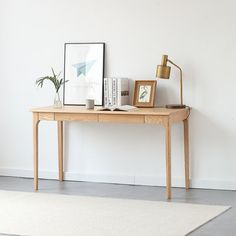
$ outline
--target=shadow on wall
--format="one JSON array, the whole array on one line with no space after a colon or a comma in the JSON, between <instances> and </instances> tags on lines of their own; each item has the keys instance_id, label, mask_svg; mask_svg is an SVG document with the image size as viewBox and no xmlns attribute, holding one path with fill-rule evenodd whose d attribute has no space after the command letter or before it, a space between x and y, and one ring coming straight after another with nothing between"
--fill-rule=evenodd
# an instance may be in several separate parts
<instances>
[{"instance_id":1,"label":"shadow on wall","mask_svg":"<svg viewBox=\"0 0 236 236\"><path fill-rule=\"evenodd\" d=\"M229 160L234 158L232 155L232 150L234 147L235 143L234 141L235 137L232 132L223 126L223 122L221 123L214 120L212 116L208 116L204 114L198 110L193 108L191 111L190 120L190 147L191 175L194 179L194 177L199 175L198 171L203 168L207 168L208 165L208 170L211 176L211 172L215 178L214 169L215 165L222 165L222 170L229 168L228 163L233 163ZM205 163L209 161L209 164ZM209 169L209 166L213 167ZM217 166L216 170L219 168Z\"/></svg>"},{"instance_id":2,"label":"shadow on wall","mask_svg":"<svg viewBox=\"0 0 236 236\"><path fill-rule=\"evenodd\" d=\"M164 150L165 152L164 143L164 128L160 125L131 124L119 123L115 124L109 123L86 123L81 124L78 122L65 123L65 162L64 160L65 170L81 171L86 172L100 169L113 172L131 173L133 176L139 168L145 172L145 167L142 165L147 165L146 168L154 168L164 161ZM157 151L157 145L160 145L161 149ZM150 167L150 163L154 162L155 164ZM149 162L145 161L148 156Z\"/></svg>"},{"instance_id":3,"label":"shadow on wall","mask_svg":"<svg viewBox=\"0 0 236 236\"><path fill-rule=\"evenodd\" d=\"M157 83L157 89L156 100L155 102L156 106L165 106L167 104L171 103L170 101L170 97L171 99L173 96L173 100L176 95L174 93L176 92L170 87L168 87L168 88L161 85L158 85ZM177 103L178 103L178 101L174 102ZM172 103L174 103L173 101Z\"/></svg>"}]
</instances>

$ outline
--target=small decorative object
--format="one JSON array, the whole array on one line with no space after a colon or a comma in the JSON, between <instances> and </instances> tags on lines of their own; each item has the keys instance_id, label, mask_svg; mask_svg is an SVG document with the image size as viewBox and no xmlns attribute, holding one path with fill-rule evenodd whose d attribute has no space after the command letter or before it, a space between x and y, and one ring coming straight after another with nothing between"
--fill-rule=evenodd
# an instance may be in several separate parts
<instances>
[{"instance_id":1,"label":"small decorative object","mask_svg":"<svg viewBox=\"0 0 236 236\"><path fill-rule=\"evenodd\" d=\"M64 80L69 80L69 82L64 85L64 105L85 105L85 100L88 98L93 98L95 102L95 105L103 105L103 91L104 69L104 59L105 43L66 43L64 50Z\"/></svg>"},{"instance_id":2,"label":"small decorative object","mask_svg":"<svg viewBox=\"0 0 236 236\"><path fill-rule=\"evenodd\" d=\"M135 83L134 94L133 101L133 105L137 107L154 107L155 102L156 88L156 80L136 80Z\"/></svg>"},{"instance_id":3,"label":"small decorative object","mask_svg":"<svg viewBox=\"0 0 236 236\"><path fill-rule=\"evenodd\" d=\"M156 77L163 79L169 79L170 75L171 67L169 66L167 66L167 62L168 62L176 67L180 70L180 104L170 104L166 105L166 108L175 108L177 109L184 108L187 106L183 104L183 96L182 89L183 91L182 74L182 69L177 65L170 60L168 59L168 55L163 55L162 57L162 61L161 65L158 65L157 68L156 73Z\"/></svg>"},{"instance_id":4,"label":"small decorative object","mask_svg":"<svg viewBox=\"0 0 236 236\"><path fill-rule=\"evenodd\" d=\"M85 103L86 109L94 109L94 99L86 99Z\"/></svg>"},{"instance_id":5,"label":"small decorative object","mask_svg":"<svg viewBox=\"0 0 236 236\"><path fill-rule=\"evenodd\" d=\"M48 80L52 82L55 88L56 94L55 92L54 103L54 108L60 108L62 107L62 103L60 97L59 91L62 85L69 81L67 80L59 79L61 73L60 72L57 76L55 73L52 67L52 75L54 76L45 76L40 78L36 81L36 85L41 87L42 89L45 80Z\"/></svg>"}]
</instances>

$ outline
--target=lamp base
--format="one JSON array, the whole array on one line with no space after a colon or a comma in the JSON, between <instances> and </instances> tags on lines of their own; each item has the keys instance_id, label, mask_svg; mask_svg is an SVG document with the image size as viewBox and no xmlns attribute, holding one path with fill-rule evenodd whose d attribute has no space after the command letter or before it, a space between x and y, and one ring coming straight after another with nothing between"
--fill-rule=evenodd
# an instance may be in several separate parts
<instances>
[{"instance_id":1,"label":"lamp base","mask_svg":"<svg viewBox=\"0 0 236 236\"><path fill-rule=\"evenodd\" d=\"M169 109L181 109L186 108L186 105L180 104L167 104L165 107Z\"/></svg>"}]
</instances>

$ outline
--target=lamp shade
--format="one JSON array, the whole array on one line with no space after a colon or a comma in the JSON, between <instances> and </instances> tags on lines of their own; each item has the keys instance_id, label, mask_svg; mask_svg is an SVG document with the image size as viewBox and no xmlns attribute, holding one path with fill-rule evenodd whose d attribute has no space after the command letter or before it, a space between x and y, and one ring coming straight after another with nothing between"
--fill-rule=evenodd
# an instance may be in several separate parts
<instances>
[{"instance_id":1,"label":"lamp shade","mask_svg":"<svg viewBox=\"0 0 236 236\"><path fill-rule=\"evenodd\" d=\"M171 67L169 66L162 65L158 65L157 68L156 73L156 77L163 79L169 79L170 75Z\"/></svg>"},{"instance_id":2,"label":"lamp shade","mask_svg":"<svg viewBox=\"0 0 236 236\"><path fill-rule=\"evenodd\" d=\"M164 79L169 79L170 75L171 67L167 66L168 59L168 55L163 55L162 58L161 65L158 65L157 68L156 73L156 77Z\"/></svg>"}]
</instances>

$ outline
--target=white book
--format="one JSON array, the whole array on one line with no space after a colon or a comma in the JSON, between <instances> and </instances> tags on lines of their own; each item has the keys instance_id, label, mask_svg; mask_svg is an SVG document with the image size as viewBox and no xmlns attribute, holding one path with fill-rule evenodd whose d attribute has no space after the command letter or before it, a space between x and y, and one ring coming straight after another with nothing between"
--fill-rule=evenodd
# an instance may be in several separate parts
<instances>
[{"instance_id":1,"label":"white book","mask_svg":"<svg viewBox=\"0 0 236 236\"><path fill-rule=\"evenodd\" d=\"M117 104L118 106L127 105L129 104L129 79L127 78L118 78L117 81Z\"/></svg>"},{"instance_id":2,"label":"white book","mask_svg":"<svg viewBox=\"0 0 236 236\"><path fill-rule=\"evenodd\" d=\"M108 107L113 106L112 93L112 83L113 79L112 78L108 78Z\"/></svg>"},{"instance_id":3,"label":"white book","mask_svg":"<svg viewBox=\"0 0 236 236\"><path fill-rule=\"evenodd\" d=\"M108 78L104 78L104 106L107 107L108 107Z\"/></svg>"},{"instance_id":4,"label":"white book","mask_svg":"<svg viewBox=\"0 0 236 236\"><path fill-rule=\"evenodd\" d=\"M105 107L97 110L100 111L123 111L127 112L129 111L138 110L138 108L134 106L128 105L122 105L124 106L119 106Z\"/></svg>"},{"instance_id":5,"label":"white book","mask_svg":"<svg viewBox=\"0 0 236 236\"><path fill-rule=\"evenodd\" d=\"M113 78L112 81L112 106L114 106L118 105L117 100L117 78Z\"/></svg>"}]
</instances>

